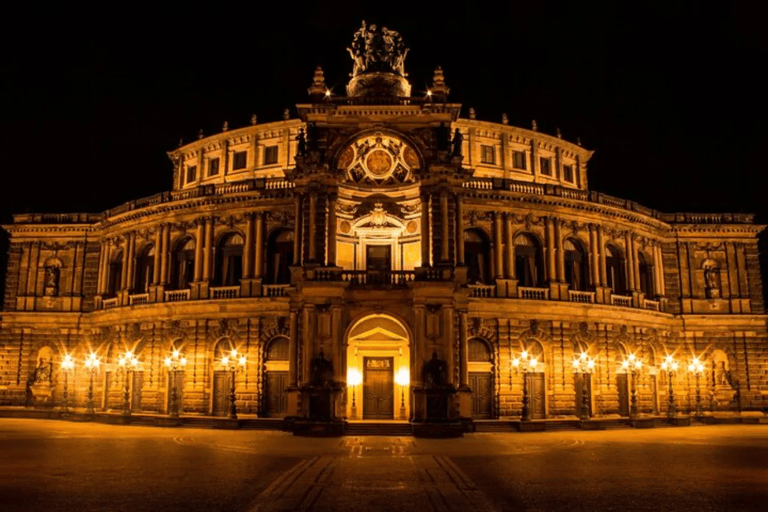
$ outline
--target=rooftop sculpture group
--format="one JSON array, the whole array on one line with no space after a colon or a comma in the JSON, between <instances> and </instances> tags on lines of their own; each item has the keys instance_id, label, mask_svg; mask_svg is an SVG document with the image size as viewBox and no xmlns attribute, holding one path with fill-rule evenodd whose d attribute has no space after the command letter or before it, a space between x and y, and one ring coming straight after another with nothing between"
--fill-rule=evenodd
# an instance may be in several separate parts
<instances>
[{"instance_id":1,"label":"rooftop sculpture group","mask_svg":"<svg viewBox=\"0 0 768 512\"><path fill-rule=\"evenodd\" d=\"M404 77L408 75L404 72L404 61L409 49L405 47L402 37L398 32L383 27L379 29L374 23L369 26L363 21L360 29L355 33L351 48L347 48L354 62L352 74L353 78L362 73L371 72L392 72Z\"/></svg>"}]
</instances>

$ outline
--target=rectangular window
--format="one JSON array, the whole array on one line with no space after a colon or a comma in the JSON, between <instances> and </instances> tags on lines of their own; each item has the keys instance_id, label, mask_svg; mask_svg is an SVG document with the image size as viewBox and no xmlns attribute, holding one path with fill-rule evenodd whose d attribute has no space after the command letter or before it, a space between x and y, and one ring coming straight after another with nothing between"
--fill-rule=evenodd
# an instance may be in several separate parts
<instances>
[{"instance_id":1,"label":"rectangular window","mask_svg":"<svg viewBox=\"0 0 768 512\"><path fill-rule=\"evenodd\" d=\"M481 162L489 164L495 164L495 147L488 145L481 145Z\"/></svg>"},{"instance_id":2,"label":"rectangular window","mask_svg":"<svg viewBox=\"0 0 768 512\"><path fill-rule=\"evenodd\" d=\"M275 146L266 146L264 154L264 165L276 164L278 160L278 148L275 144Z\"/></svg>"},{"instance_id":3,"label":"rectangular window","mask_svg":"<svg viewBox=\"0 0 768 512\"><path fill-rule=\"evenodd\" d=\"M212 158L209 162L209 167L208 176L214 176L218 175L219 171L219 165L220 159L218 158Z\"/></svg>"},{"instance_id":4,"label":"rectangular window","mask_svg":"<svg viewBox=\"0 0 768 512\"><path fill-rule=\"evenodd\" d=\"M189 166L187 167L186 180L186 184L191 183L195 181L196 179L196 175L197 167L195 166Z\"/></svg>"},{"instance_id":5,"label":"rectangular window","mask_svg":"<svg viewBox=\"0 0 768 512\"><path fill-rule=\"evenodd\" d=\"M549 176L553 175L552 174L551 163L551 159L548 157L540 157L540 170L541 174Z\"/></svg>"},{"instance_id":6,"label":"rectangular window","mask_svg":"<svg viewBox=\"0 0 768 512\"><path fill-rule=\"evenodd\" d=\"M247 151L241 151L233 153L233 165L232 169L237 170L246 168L247 156Z\"/></svg>"},{"instance_id":7,"label":"rectangular window","mask_svg":"<svg viewBox=\"0 0 768 512\"><path fill-rule=\"evenodd\" d=\"M563 177L565 181L572 182L574 181L573 166L569 165L564 165L563 168Z\"/></svg>"},{"instance_id":8,"label":"rectangular window","mask_svg":"<svg viewBox=\"0 0 768 512\"><path fill-rule=\"evenodd\" d=\"M513 168L525 170L526 168L526 156L525 152L521 151L513 151Z\"/></svg>"}]
</instances>

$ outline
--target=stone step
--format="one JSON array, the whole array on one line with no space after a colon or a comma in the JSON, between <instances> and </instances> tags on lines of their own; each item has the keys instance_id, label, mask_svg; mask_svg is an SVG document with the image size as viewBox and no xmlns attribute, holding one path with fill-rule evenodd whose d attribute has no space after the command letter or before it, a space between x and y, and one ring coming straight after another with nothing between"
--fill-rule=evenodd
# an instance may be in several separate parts
<instances>
[{"instance_id":1,"label":"stone step","mask_svg":"<svg viewBox=\"0 0 768 512\"><path fill-rule=\"evenodd\" d=\"M369 435L392 436L410 436L413 434L411 425L404 423L370 422L364 423L347 423L345 430L345 435Z\"/></svg>"}]
</instances>

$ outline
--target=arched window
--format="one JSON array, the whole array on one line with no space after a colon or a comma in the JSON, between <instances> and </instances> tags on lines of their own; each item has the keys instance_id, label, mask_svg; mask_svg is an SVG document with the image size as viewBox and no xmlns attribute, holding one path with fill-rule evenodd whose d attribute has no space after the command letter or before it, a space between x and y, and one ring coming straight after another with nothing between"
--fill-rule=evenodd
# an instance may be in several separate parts
<instances>
[{"instance_id":1,"label":"arched window","mask_svg":"<svg viewBox=\"0 0 768 512\"><path fill-rule=\"evenodd\" d=\"M222 238L218 245L216 257L216 266L215 283L219 286L232 286L239 285L242 274L242 262L244 241L241 235L237 233L231 233Z\"/></svg>"},{"instance_id":2,"label":"arched window","mask_svg":"<svg viewBox=\"0 0 768 512\"><path fill-rule=\"evenodd\" d=\"M637 255L639 267L640 291L650 298L654 293L653 278L653 264L649 262L647 258L639 251Z\"/></svg>"},{"instance_id":3,"label":"arched window","mask_svg":"<svg viewBox=\"0 0 768 512\"><path fill-rule=\"evenodd\" d=\"M154 261L155 254L154 245L149 244L136 259L136 265L134 287L133 287L136 293L147 293L153 281Z\"/></svg>"},{"instance_id":4,"label":"arched window","mask_svg":"<svg viewBox=\"0 0 768 512\"><path fill-rule=\"evenodd\" d=\"M581 243L572 239L566 239L563 244L565 263L565 279L571 290L582 291L586 291L588 284L588 259L586 253Z\"/></svg>"},{"instance_id":5,"label":"arched window","mask_svg":"<svg viewBox=\"0 0 768 512\"><path fill-rule=\"evenodd\" d=\"M541 287L544 283L544 273L542 253L541 248L538 242L533 236L526 234L519 234L514 238L515 258L515 270L519 285L525 287Z\"/></svg>"},{"instance_id":6,"label":"arched window","mask_svg":"<svg viewBox=\"0 0 768 512\"><path fill-rule=\"evenodd\" d=\"M116 296L117 292L121 289L121 282L123 263L123 253L121 250L112 260L109 265L108 279L107 294L112 297Z\"/></svg>"},{"instance_id":7,"label":"arched window","mask_svg":"<svg viewBox=\"0 0 768 512\"><path fill-rule=\"evenodd\" d=\"M464 245L465 261L468 268L468 272L467 276L469 284L492 284L490 268L490 243L488 239L482 231L475 229L469 229L464 232Z\"/></svg>"},{"instance_id":8,"label":"arched window","mask_svg":"<svg viewBox=\"0 0 768 512\"><path fill-rule=\"evenodd\" d=\"M266 362L285 361L289 361L289 342L287 338L281 336L273 339L270 343L267 350L266 357Z\"/></svg>"},{"instance_id":9,"label":"arched window","mask_svg":"<svg viewBox=\"0 0 768 512\"><path fill-rule=\"evenodd\" d=\"M294 235L292 230L285 229L281 229L272 233L269 239L267 251L266 266L266 284L289 284L291 280L290 270L289 267L293 264L294 252Z\"/></svg>"},{"instance_id":10,"label":"arched window","mask_svg":"<svg viewBox=\"0 0 768 512\"><path fill-rule=\"evenodd\" d=\"M468 361L473 362L492 362L492 357L491 352L487 344L483 341L477 338L473 338L468 341Z\"/></svg>"},{"instance_id":11,"label":"arched window","mask_svg":"<svg viewBox=\"0 0 768 512\"><path fill-rule=\"evenodd\" d=\"M195 240L189 237L183 239L177 244L175 249L172 254L171 279L169 285L171 289L187 289L194 278L195 254Z\"/></svg>"},{"instance_id":12,"label":"arched window","mask_svg":"<svg viewBox=\"0 0 768 512\"><path fill-rule=\"evenodd\" d=\"M606 274L608 287L612 288L614 293L618 295L622 295L626 293L625 266L625 261L620 251L612 245L608 245L606 248L607 252L606 261Z\"/></svg>"}]
</instances>

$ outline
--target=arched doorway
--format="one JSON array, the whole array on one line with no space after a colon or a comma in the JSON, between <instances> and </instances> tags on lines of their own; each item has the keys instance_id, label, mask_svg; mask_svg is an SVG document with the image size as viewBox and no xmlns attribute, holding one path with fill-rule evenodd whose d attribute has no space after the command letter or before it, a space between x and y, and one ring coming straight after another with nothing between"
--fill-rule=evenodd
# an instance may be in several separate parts
<instances>
[{"instance_id":1,"label":"arched doorway","mask_svg":"<svg viewBox=\"0 0 768 512\"><path fill-rule=\"evenodd\" d=\"M346 407L347 417L354 420L406 420L410 418L410 354L409 333L403 323L391 316L382 314L371 314L353 323L347 334L347 357L348 397ZM359 382L350 377L359 376Z\"/></svg>"},{"instance_id":2,"label":"arched doorway","mask_svg":"<svg viewBox=\"0 0 768 512\"><path fill-rule=\"evenodd\" d=\"M278 336L270 340L265 349L265 371L263 399L263 409L266 417L284 417L287 412L287 398L285 390L288 385L289 373L289 340L284 336Z\"/></svg>"},{"instance_id":3,"label":"arched doorway","mask_svg":"<svg viewBox=\"0 0 768 512\"><path fill-rule=\"evenodd\" d=\"M468 377L472 400L472 419L488 419L493 417L493 402L494 398L493 375L493 353L487 342L479 338L468 339Z\"/></svg>"}]
</instances>

